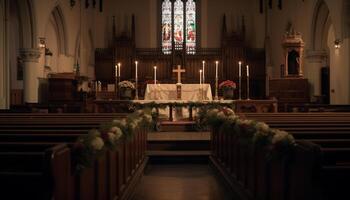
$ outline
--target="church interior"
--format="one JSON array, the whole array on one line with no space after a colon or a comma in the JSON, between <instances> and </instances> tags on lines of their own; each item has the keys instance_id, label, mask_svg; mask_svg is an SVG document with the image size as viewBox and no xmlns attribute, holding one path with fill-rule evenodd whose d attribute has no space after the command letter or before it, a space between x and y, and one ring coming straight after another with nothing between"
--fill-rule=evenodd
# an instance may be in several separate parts
<instances>
[{"instance_id":1,"label":"church interior","mask_svg":"<svg viewBox=\"0 0 350 200\"><path fill-rule=\"evenodd\" d=\"M347 188L350 172L350 0L107 0L0 0L0 199L117 200L202 200L232 199L243 200L326 200L349 199Z\"/></svg>"}]
</instances>

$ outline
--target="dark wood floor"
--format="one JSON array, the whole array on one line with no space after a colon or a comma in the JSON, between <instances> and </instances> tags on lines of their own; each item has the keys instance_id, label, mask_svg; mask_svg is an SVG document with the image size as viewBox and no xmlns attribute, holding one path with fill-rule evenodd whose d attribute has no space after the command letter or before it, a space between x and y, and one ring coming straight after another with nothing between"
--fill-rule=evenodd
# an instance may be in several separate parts
<instances>
[{"instance_id":1,"label":"dark wood floor","mask_svg":"<svg viewBox=\"0 0 350 200\"><path fill-rule=\"evenodd\" d=\"M149 164L141 181L136 190L134 200L225 200L234 199L218 179L208 164Z\"/></svg>"}]
</instances>

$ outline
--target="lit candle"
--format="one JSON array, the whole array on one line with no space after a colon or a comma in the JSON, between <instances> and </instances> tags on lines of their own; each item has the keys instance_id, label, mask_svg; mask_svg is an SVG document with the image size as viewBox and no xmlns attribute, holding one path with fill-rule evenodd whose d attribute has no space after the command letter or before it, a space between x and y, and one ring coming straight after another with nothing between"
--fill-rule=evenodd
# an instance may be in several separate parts
<instances>
[{"instance_id":1,"label":"lit candle","mask_svg":"<svg viewBox=\"0 0 350 200\"><path fill-rule=\"evenodd\" d=\"M137 82L138 76L138 61L135 61L135 79Z\"/></svg>"},{"instance_id":2,"label":"lit candle","mask_svg":"<svg viewBox=\"0 0 350 200\"><path fill-rule=\"evenodd\" d=\"M202 84L202 70L198 71L200 72L200 87Z\"/></svg>"},{"instance_id":3,"label":"lit candle","mask_svg":"<svg viewBox=\"0 0 350 200\"><path fill-rule=\"evenodd\" d=\"M247 77L249 77L249 65L246 66L247 73Z\"/></svg>"},{"instance_id":4,"label":"lit candle","mask_svg":"<svg viewBox=\"0 0 350 200\"><path fill-rule=\"evenodd\" d=\"M216 78L218 78L218 65L219 61L214 62L216 63Z\"/></svg>"},{"instance_id":5,"label":"lit candle","mask_svg":"<svg viewBox=\"0 0 350 200\"><path fill-rule=\"evenodd\" d=\"M241 67L242 63L243 62L239 61L239 77L241 77Z\"/></svg>"},{"instance_id":6,"label":"lit candle","mask_svg":"<svg viewBox=\"0 0 350 200\"><path fill-rule=\"evenodd\" d=\"M98 81L98 91L102 91L102 86L101 81Z\"/></svg>"},{"instance_id":7,"label":"lit candle","mask_svg":"<svg viewBox=\"0 0 350 200\"><path fill-rule=\"evenodd\" d=\"M203 67L202 65L203 77L203 84L205 84L205 61L204 60L202 61Z\"/></svg>"},{"instance_id":8,"label":"lit candle","mask_svg":"<svg viewBox=\"0 0 350 200\"><path fill-rule=\"evenodd\" d=\"M118 67L119 66L115 65L115 76L118 77Z\"/></svg>"},{"instance_id":9,"label":"lit candle","mask_svg":"<svg viewBox=\"0 0 350 200\"><path fill-rule=\"evenodd\" d=\"M157 81L156 74L157 66L154 66L154 83L156 86L156 79Z\"/></svg>"},{"instance_id":10,"label":"lit candle","mask_svg":"<svg viewBox=\"0 0 350 200\"><path fill-rule=\"evenodd\" d=\"M120 72L121 63L118 63L118 74L119 78L120 76L121 72L120 74L121 70Z\"/></svg>"}]
</instances>

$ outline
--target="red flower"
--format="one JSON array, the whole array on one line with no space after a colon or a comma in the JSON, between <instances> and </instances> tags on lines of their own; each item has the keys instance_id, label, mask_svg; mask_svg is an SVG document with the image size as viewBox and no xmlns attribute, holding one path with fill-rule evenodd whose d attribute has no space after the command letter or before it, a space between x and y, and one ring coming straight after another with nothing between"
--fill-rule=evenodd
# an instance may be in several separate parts
<instances>
[{"instance_id":1,"label":"red flower","mask_svg":"<svg viewBox=\"0 0 350 200\"><path fill-rule=\"evenodd\" d=\"M226 80L226 81L221 82L219 86L220 89L228 89L232 88L230 89L235 89L236 87L236 86L235 82L234 82L230 80Z\"/></svg>"}]
</instances>

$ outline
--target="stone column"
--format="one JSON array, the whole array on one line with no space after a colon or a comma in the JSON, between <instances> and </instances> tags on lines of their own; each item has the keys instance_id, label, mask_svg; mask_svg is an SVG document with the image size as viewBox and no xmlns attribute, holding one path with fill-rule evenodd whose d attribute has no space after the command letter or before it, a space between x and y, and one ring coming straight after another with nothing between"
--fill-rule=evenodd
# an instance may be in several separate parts
<instances>
[{"instance_id":1,"label":"stone column","mask_svg":"<svg viewBox=\"0 0 350 200\"><path fill-rule=\"evenodd\" d=\"M38 76L38 60L40 56L40 50L38 49L21 49L20 52L21 57L23 60L23 80L24 102L27 103L38 103L38 91L39 87Z\"/></svg>"},{"instance_id":2,"label":"stone column","mask_svg":"<svg viewBox=\"0 0 350 200\"><path fill-rule=\"evenodd\" d=\"M0 109L9 109L10 105L10 72L9 65L10 67L9 60L9 29L8 31L9 23L8 19L9 11L9 2L6 0L0 0L0 55Z\"/></svg>"},{"instance_id":3,"label":"stone column","mask_svg":"<svg viewBox=\"0 0 350 200\"><path fill-rule=\"evenodd\" d=\"M321 95L321 68L327 65L327 52L320 50L318 51L308 51L307 53L308 69L304 70L308 72L306 77L308 78L311 85L311 96L317 96Z\"/></svg>"}]
</instances>

